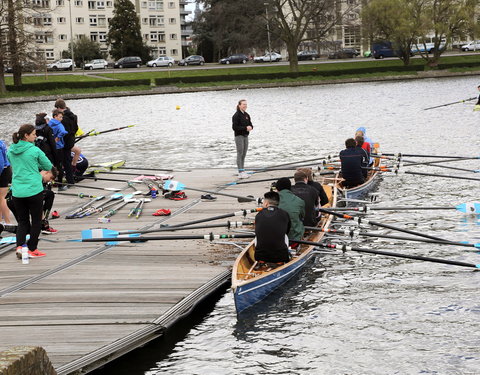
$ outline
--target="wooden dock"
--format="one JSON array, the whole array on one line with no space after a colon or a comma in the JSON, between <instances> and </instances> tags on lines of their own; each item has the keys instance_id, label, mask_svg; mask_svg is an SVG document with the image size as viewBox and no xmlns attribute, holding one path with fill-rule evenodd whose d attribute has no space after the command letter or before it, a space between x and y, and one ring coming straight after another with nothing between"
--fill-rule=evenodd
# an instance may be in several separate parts
<instances>
[{"instance_id":1,"label":"wooden dock","mask_svg":"<svg viewBox=\"0 0 480 375\"><path fill-rule=\"evenodd\" d=\"M202 201L200 192L185 190L189 199L180 201L167 200L160 196L145 205L143 215L138 219L126 217L131 204L112 217L110 223L98 224L96 215L85 218L65 220L65 213L86 202L86 199L58 194L53 207L61 213L61 218L49 222L59 232L52 235L41 235L39 249L48 253L45 258L31 259L27 266L15 257L13 245L0 249L0 351L16 345L36 345L44 348L59 374L86 373L160 336L165 329L192 309L194 305L229 281L231 266L239 250L237 246L213 244L205 240L152 241L140 243L123 242L113 246L97 243L67 242L68 239L80 238L82 229L105 228L116 230L158 228L162 224L176 224L256 207L256 203L239 203L234 198L218 196L217 201ZM222 192L259 197L269 189L270 182L224 187L225 183L235 181L235 170L206 169L170 173L187 186L210 190L223 189ZM91 186L121 188L125 194L133 191L123 182L93 181L85 180L80 184ZM74 187L67 192L111 196L111 191ZM226 228L161 233L187 234L226 233ZM288 170L258 174L258 179L288 175ZM151 214L160 208L172 209L172 216L155 217ZM130 180L132 175L122 175L118 169L115 174L102 174L97 176ZM232 217L230 221L243 221L243 217ZM140 184L139 190L147 191L146 185ZM227 223L228 218L212 223ZM136 172L131 170L121 170L129 173Z\"/></svg>"}]
</instances>

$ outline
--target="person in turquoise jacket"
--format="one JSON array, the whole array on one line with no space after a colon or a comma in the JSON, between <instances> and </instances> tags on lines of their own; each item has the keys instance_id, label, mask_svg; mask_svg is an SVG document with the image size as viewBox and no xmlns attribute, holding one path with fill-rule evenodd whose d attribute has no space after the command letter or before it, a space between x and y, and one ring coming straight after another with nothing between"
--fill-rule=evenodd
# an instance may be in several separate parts
<instances>
[{"instance_id":1,"label":"person in turquoise jacket","mask_svg":"<svg viewBox=\"0 0 480 375\"><path fill-rule=\"evenodd\" d=\"M22 246L28 245L28 253L30 257L39 257L47 255L37 249L39 235L41 230L43 203L43 190L42 177L39 170L45 170L47 171L52 169L52 163L40 149L34 145L36 137L35 127L29 124L25 124L12 136L13 142L7 153L7 157L11 165L13 174L11 187L13 200L17 213L18 223L16 238L17 250L16 248L17 257L21 258ZM26 235L30 233L30 238L26 244Z\"/></svg>"}]
</instances>

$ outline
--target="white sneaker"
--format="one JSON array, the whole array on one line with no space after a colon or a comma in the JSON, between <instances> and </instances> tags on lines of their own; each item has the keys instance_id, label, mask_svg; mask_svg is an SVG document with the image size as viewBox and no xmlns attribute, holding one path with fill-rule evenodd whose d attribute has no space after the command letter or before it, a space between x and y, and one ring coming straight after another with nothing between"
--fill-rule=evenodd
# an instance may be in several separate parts
<instances>
[{"instance_id":1,"label":"white sneaker","mask_svg":"<svg viewBox=\"0 0 480 375\"><path fill-rule=\"evenodd\" d=\"M241 179L247 179L251 176L248 173L244 172L240 172L238 177Z\"/></svg>"}]
</instances>

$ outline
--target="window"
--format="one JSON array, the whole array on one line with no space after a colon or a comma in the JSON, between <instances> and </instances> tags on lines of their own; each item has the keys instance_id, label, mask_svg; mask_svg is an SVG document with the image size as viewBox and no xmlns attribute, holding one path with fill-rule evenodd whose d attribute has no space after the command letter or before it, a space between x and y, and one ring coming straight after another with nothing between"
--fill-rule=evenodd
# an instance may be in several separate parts
<instances>
[{"instance_id":1,"label":"window","mask_svg":"<svg viewBox=\"0 0 480 375\"><path fill-rule=\"evenodd\" d=\"M83 0L75 0L74 5L78 7L82 7L83 5Z\"/></svg>"},{"instance_id":2,"label":"window","mask_svg":"<svg viewBox=\"0 0 480 375\"><path fill-rule=\"evenodd\" d=\"M76 17L75 20L76 23L83 24L84 22L84 18L82 17Z\"/></svg>"},{"instance_id":3,"label":"window","mask_svg":"<svg viewBox=\"0 0 480 375\"><path fill-rule=\"evenodd\" d=\"M91 31L90 36L91 41L97 42L98 40L98 32L92 32Z\"/></svg>"},{"instance_id":4,"label":"window","mask_svg":"<svg viewBox=\"0 0 480 375\"><path fill-rule=\"evenodd\" d=\"M50 49L49 49L45 51L45 55L46 59L50 59L48 60L54 59L54 51Z\"/></svg>"},{"instance_id":5,"label":"window","mask_svg":"<svg viewBox=\"0 0 480 375\"><path fill-rule=\"evenodd\" d=\"M96 1L88 1L88 9L96 9Z\"/></svg>"},{"instance_id":6,"label":"window","mask_svg":"<svg viewBox=\"0 0 480 375\"><path fill-rule=\"evenodd\" d=\"M65 0L56 0L56 5L59 6L65 6Z\"/></svg>"},{"instance_id":7,"label":"window","mask_svg":"<svg viewBox=\"0 0 480 375\"><path fill-rule=\"evenodd\" d=\"M165 34L163 33L159 33L159 41L161 42L165 42Z\"/></svg>"},{"instance_id":8,"label":"window","mask_svg":"<svg viewBox=\"0 0 480 375\"><path fill-rule=\"evenodd\" d=\"M150 16L149 19L149 24L152 28L153 27L157 26L157 17L155 16Z\"/></svg>"},{"instance_id":9,"label":"window","mask_svg":"<svg viewBox=\"0 0 480 375\"><path fill-rule=\"evenodd\" d=\"M344 43L345 47L356 47L360 45L361 43L361 33L360 26L348 26L350 27L345 27L344 32Z\"/></svg>"},{"instance_id":10,"label":"window","mask_svg":"<svg viewBox=\"0 0 480 375\"><path fill-rule=\"evenodd\" d=\"M32 3L33 7L39 7L46 8L50 8L50 1L48 0L32 0Z\"/></svg>"},{"instance_id":11,"label":"window","mask_svg":"<svg viewBox=\"0 0 480 375\"><path fill-rule=\"evenodd\" d=\"M43 19L43 25L46 26L51 26L52 24L52 20L51 16L44 16Z\"/></svg>"},{"instance_id":12,"label":"window","mask_svg":"<svg viewBox=\"0 0 480 375\"><path fill-rule=\"evenodd\" d=\"M105 2L103 1L97 1L97 9L105 9Z\"/></svg>"},{"instance_id":13,"label":"window","mask_svg":"<svg viewBox=\"0 0 480 375\"><path fill-rule=\"evenodd\" d=\"M105 32L99 32L99 42L104 43L106 43L107 39L107 33Z\"/></svg>"},{"instance_id":14,"label":"window","mask_svg":"<svg viewBox=\"0 0 480 375\"><path fill-rule=\"evenodd\" d=\"M113 7L113 2L111 1L106 1L106 6L109 8Z\"/></svg>"},{"instance_id":15,"label":"window","mask_svg":"<svg viewBox=\"0 0 480 375\"><path fill-rule=\"evenodd\" d=\"M163 0L149 0L148 3L148 8L151 10L163 10Z\"/></svg>"},{"instance_id":16,"label":"window","mask_svg":"<svg viewBox=\"0 0 480 375\"><path fill-rule=\"evenodd\" d=\"M57 19L57 23L62 24L66 23L66 18L64 17L58 17Z\"/></svg>"},{"instance_id":17,"label":"window","mask_svg":"<svg viewBox=\"0 0 480 375\"><path fill-rule=\"evenodd\" d=\"M162 16L157 16L157 25L161 27L165 26L164 25L164 17Z\"/></svg>"},{"instance_id":18,"label":"window","mask_svg":"<svg viewBox=\"0 0 480 375\"><path fill-rule=\"evenodd\" d=\"M171 9L175 8L175 2L169 2L168 5L169 8Z\"/></svg>"},{"instance_id":19,"label":"window","mask_svg":"<svg viewBox=\"0 0 480 375\"><path fill-rule=\"evenodd\" d=\"M142 1L141 6L143 8L147 8L148 4L146 1Z\"/></svg>"},{"instance_id":20,"label":"window","mask_svg":"<svg viewBox=\"0 0 480 375\"><path fill-rule=\"evenodd\" d=\"M101 27L105 27L107 26L106 17L103 15L99 15L98 18L98 26Z\"/></svg>"},{"instance_id":21,"label":"window","mask_svg":"<svg viewBox=\"0 0 480 375\"><path fill-rule=\"evenodd\" d=\"M149 34L144 34L143 37L144 40L147 41L149 40Z\"/></svg>"},{"instance_id":22,"label":"window","mask_svg":"<svg viewBox=\"0 0 480 375\"><path fill-rule=\"evenodd\" d=\"M159 55L166 55L166 48L164 47L159 47L158 50Z\"/></svg>"},{"instance_id":23,"label":"window","mask_svg":"<svg viewBox=\"0 0 480 375\"><path fill-rule=\"evenodd\" d=\"M97 26L97 16L95 15L90 15L89 18L90 26Z\"/></svg>"},{"instance_id":24,"label":"window","mask_svg":"<svg viewBox=\"0 0 480 375\"><path fill-rule=\"evenodd\" d=\"M151 32L150 35L150 41L153 42L158 42L158 33L156 32Z\"/></svg>"},{"instance_id":25,"label":"window","mask_svg":"<svg viewBox=\"0 0 480 375\"><path fill-rule=\"evenodd\" d=\"M176 49L171 49L170 51L171 55L175 56L178 55L178 50Z\"/></svg>"},{"instance_id":26,"label":"window","mask_svg":"<svg viewBox=\"0 0 480 375\"><path fill-rule=\"evenodd\" d=\"M170 39L172 40L176 40L177 38L177 34L173 33L175 34L170 34Z\"/></svg>"},{"instance_id":27,"label":"window","mask_svg":"<svg viewBox=\"0 0 480 375\"><path fill-rule=\"evenodd\" d=\"M142 24L148 24L149 23L149 19L147 18L142 18Z\"/></svg>"},{"instance_id":28,"label":"window","mask_svg":"<svg viewBox=\"0 0 480 375\"><path fill-rule=\"evenodd\" d=\"M65 34L59 34L58 38L60 39L58 40L66 41L67 39L67 35Z\"/></svg>"},{"instance_id":29,"label":"window","mask_svg":"<svg viewBox=\"0 0 480 375\"><path fill-rule=\"evenodd\" d=\"M174 18L169 18L169 24L176 24L176 19Z\"/></svg>"},{"instance_id":30,"label":"window","mask_svg":"<svg viewBox=\"0 0 480 375\"><path fill-rule=\"evenodd\" d=\"M40 17L34 17L33 20L33 24L36 26L42 26L42 21L44 20Z\"/></svg>"}]
</instances>

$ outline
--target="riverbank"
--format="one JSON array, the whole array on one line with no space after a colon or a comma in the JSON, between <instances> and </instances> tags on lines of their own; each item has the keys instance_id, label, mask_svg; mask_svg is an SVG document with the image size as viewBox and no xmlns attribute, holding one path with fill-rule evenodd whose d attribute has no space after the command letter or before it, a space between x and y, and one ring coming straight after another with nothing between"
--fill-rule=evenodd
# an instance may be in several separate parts
<instances>
[{"instance_id":1,"label":"riverbank","mask_svg":"<svg viewBox=\"0 0 480 375\"><path fill-rule=\"evenodd\" d=\"M431 70L433 71L418 72L414 74L360 77L356 78L344 78L320 80L316 81L308 80L301 80L285 82L280 81L255 83L253 82L221 84L214 86L191 85L189 86L170 86L152 87L148 89L114 91L104 92L85 93L69 94L71 93L48 95L20 97L0 98L0 105L11 104L16 104L49 101L54 101L60 96L65 99L88 99L148 95L197 92L220 91L246 89L254 89L284 87L292 87L322 85L374 82L409 80L435 78L460 77L480 75L480 71L473 71L459 72Z\"/></svg>"}]
</instances>

